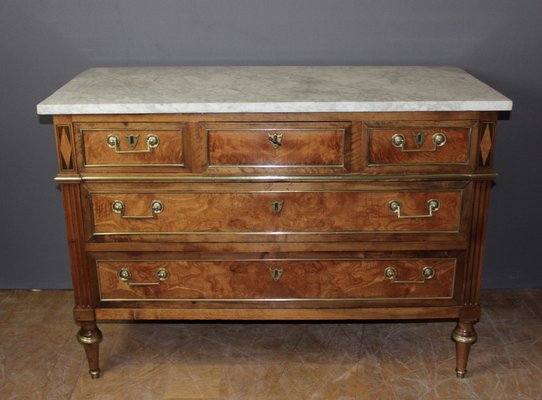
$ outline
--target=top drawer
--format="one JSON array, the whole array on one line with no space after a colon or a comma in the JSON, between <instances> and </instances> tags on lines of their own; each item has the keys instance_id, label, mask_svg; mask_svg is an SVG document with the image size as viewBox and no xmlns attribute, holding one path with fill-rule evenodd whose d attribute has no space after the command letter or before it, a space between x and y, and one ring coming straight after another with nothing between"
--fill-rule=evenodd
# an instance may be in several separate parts
<instances>
[{"instance_id":1,"label":"top drawer","mask_svg":"<svg viewBox=\"0 0 542 400\"><path fill-rule=\"evenodd\" d=\"M365 129L368 140L367 169L374 169L382 172L395 170L406 171L410 170L417 171L427 170L433 172L438 172L442 170L472 170L475 162L474 152L472 148L475 141L474 137L477 133L477 123L473 121L384 121L365 123Z\"/></svg>"},{"instance_id":2,"label":"top drawer","mask_svg":"<svg viewBox=\"0 0 542 400\"><path fill-rule=\"evenodd\" d=\"M212 173L262 173L275 174L279 171L283 172L328 174L349 172L350 168L349 156L350 140L350 122L294 122L290 123L270 122L262 123L212 123L204 125L207 142L207 161L209 169Z\"/></svg>"},{"instance_id":3,"label":"top drawer","mask_svg":"<svg viewBox=\"0 0 542 400\"><path fill-rule=\"evenodd\" d=\"M183 124L179 123L81 123L75 125L75 131L78 136L78 141L81 148L83 168L104 167L171 167L184 168L184 151Z\"/></svg>"}]
</instances>

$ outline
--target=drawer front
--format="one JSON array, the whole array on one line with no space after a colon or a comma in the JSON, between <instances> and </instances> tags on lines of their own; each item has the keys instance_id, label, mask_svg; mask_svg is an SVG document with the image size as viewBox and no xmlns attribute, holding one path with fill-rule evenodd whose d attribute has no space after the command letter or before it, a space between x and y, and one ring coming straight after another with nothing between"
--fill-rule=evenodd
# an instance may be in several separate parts
<instances>
[{"instance_id":1,"label":"drawer front","mask_svg":"<svg viewBox=\"0 0 542 400\"><path fill-rule=\"evenodd\" d=\"M225 233L238 234L302 234L400 232L416 233L441 232L459 232L462 209L463 189L446 190L340 191L269 191L205 192L154 192L150 193L112 192L90 192L93 233L99 235L139 234L143 235L162 234L221 234Z\"/></svg>"},{"instance_id":2,"label":"drawer front","mask_svg":"<svg viewBox=\"0 0 542 400\"><path fill-rule=\"evenodd\" d=\"M101 124L95 123L91 124L79 124L75 126L80 135L83 157L83 167L87 168L96 167L150 167L154 166L179 167L184 167L183 125L176 123L132 123L128 124L114 123Z\"/></svg>"},{"instance_id":3,"label":"drawer front","mask_svg":"<svg viewBox=\"0 0 542 400\"><path fill-rule=\"evenodd\" d=\"M248 169L253 168L255 172L271 168L275 171L279 168L303 169L309 172L320 170L324 173L341 172L348 170L347 149L350 138L349 123L334 123L322 122L320 123L233 123L209 124L205 126L207 141L207 155L209 168L218 173L222 170L230 172L240 169Z\"/></svg>"},{"instance_id":4,"label":"drawer front","mask_svg":"<svg viewBox=\"0 0 542 400\"><path fill-rule=\"evenodd\" d=\"M437 166L445 168L469 168L474 160L471 156L471 145L475 131L476 124L470 121L456 121L432 123L428 122L374 122L366 127L368 139L368 167L398 167L402 169L411 167L433 167Z\"/></svg>"},{"instance_id":5,"label":"drawer front","mask_svg":"<svg viewBox=\"0 0 542 400\"><path fill-rule=\"evenodd\" d=\"M449 299L453 298L456 269L456 258L429 259L343 260L294 260L192 261L188 260L174 261L97 261L100 296L103 301L128 300L298 300L349 299Z\"/></svg>"}]
</instances>

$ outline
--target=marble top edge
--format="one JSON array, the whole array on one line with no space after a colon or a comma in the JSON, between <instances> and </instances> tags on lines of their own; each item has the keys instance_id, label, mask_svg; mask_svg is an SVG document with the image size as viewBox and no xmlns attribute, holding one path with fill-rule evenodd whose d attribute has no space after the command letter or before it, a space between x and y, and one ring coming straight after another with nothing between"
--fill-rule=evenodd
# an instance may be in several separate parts
<instances>
[{"instance_id":1,"label":"marble top edge","mask_svg":"<svg viewBox=\"0 0 542 400\"><path fill-rule=\"evenodd\" d=\"M37 109L37 115L86 114L115 114L119 113L128 114L169 113L180 114L203 113L261 113L284 112L298 113L307 112L386 112L463 111L508 111L512 109L512 102L504 100L491 102L483 101L437 102L370 102L348 103L213 103L145 104L139 103L125 104L113 103L109 104L103 103L98 106L93 104L69 105L58 105L38 104Z\"/></svg>"},{"instance_id":2,"label":"marble top edge","mask_svg":"<svg viewBox=\"0 0 542 400\"><path fill-rule=\"evenodd\" d=\"M464 71L455 67L357 67L353 66L305 67L249 67L154 67L92 68L77 76L37 106L37 114L103 114L118 113L135 114L158 113L304 112L454 111L508 111L512 109L512 101Z\"/></svg>"}]
</instances>

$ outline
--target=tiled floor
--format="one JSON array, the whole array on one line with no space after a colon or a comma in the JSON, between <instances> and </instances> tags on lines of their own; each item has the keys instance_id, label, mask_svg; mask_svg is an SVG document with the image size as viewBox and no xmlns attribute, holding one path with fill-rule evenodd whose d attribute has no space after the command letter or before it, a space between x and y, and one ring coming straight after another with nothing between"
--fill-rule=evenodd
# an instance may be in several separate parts
<instances>
[{"instance_id":1,"label":"tiled floor","mask_svg":"<svg viewBox=\"0 0 542 400\"><path fill-rule=\"evenodd\" d=\"M105 339L101 346L102 379L90 380L82 348L74 338L77 329L71 319L72 292L41 292L0 291L0 399L317 399L542 399L542 290L501 290L482 292L483 316L477 327L479 341L472 349L467 379L455 379L454 346L449 337L455 324L451 322L411 323L328 323L322 324L260 323L100 324Z\"/></svg>"}]
</instances>

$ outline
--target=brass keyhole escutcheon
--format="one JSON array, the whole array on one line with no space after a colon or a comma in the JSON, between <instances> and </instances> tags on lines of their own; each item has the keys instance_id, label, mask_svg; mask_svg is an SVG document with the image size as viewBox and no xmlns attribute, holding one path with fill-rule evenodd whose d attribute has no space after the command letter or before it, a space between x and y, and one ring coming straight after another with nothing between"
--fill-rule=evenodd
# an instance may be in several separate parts
<instances>
[{"instance_id":1,"label":"brass keyhole escutcheon","mask_svg":"<svg viewBox=\"0 0 542 400\"><path fill-rule=\"evenodd\" d=\"M275 282L279 281L282 275L283 271L282 269L275 269L269 268L270 273L272 277Z\"/></svg>"},{"instance_id":2,"label":"brass keyhole escutcheon","mask_svg":"<svg viewBox=\"0 0 542 400\"><path fill-rule=\"evenodd\" d=\"M280 214L281 211L283 207L284 201L274 201L272 202L271 203L271 209L273 213L277 215Z\"/></svg>"},{"instance_id":3,"label":"brass keyhole escutcheon","mask_svg":"<svg viewBox=\"0 0 542 400\"><path fill-rule=\"evenodd\" d=\"M272 144L273 148L275 148L275 149L281 146L282 144L283 134L281 133L275 133L269 132L268 135L268 139Z\"/></svg>"},{"instance_id":4,"label":"brass keyhole escutcheon","mask_svg":"<svg viewBox=\"0 0 542 400\"><path fill-rule=\"evenodd\" d=\"M422 147L425 141L427 134L422 132L417 132L419 133L413 132L412 134L417 148L418 148Z\"/></svg>"},{"instance_id":5,"label":"brass keyhole escutcheon","mask_svg":"<svg viewBox=\"0 0 542 400\"><path fill-rule=\"evenodd\" d=\"M136 147L139 139L139 134L133 134L129 135L126 135L126 138L130 147L133 149Z\"/></svg>"}]
</instances>

